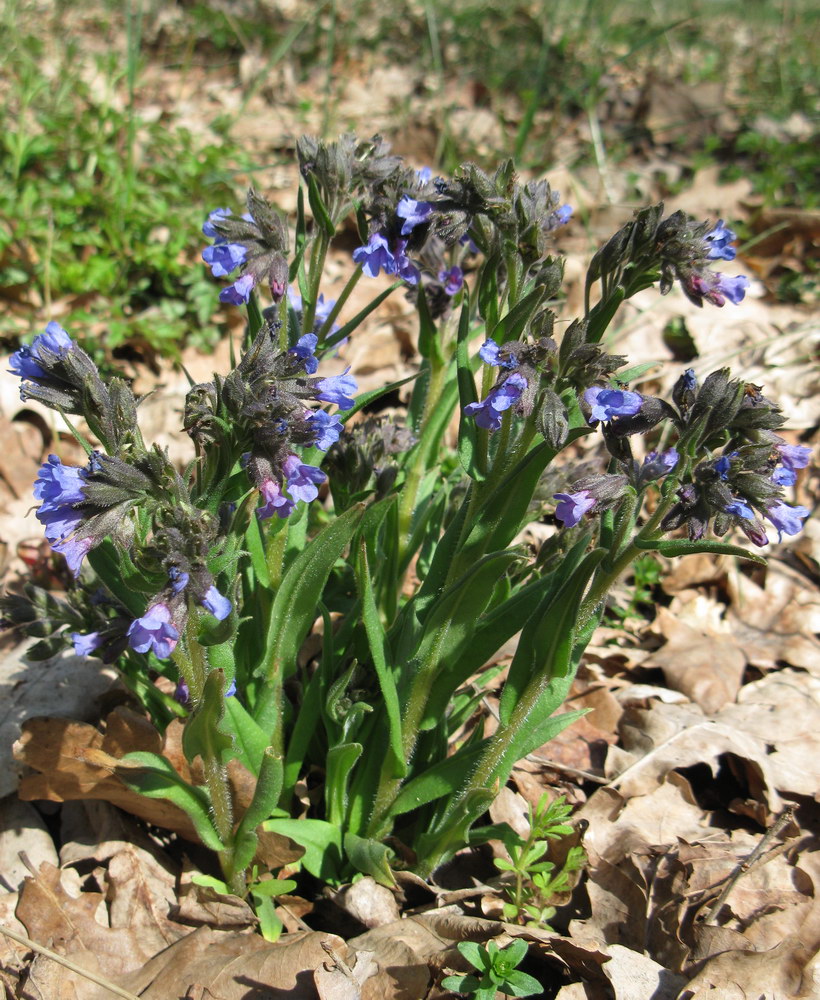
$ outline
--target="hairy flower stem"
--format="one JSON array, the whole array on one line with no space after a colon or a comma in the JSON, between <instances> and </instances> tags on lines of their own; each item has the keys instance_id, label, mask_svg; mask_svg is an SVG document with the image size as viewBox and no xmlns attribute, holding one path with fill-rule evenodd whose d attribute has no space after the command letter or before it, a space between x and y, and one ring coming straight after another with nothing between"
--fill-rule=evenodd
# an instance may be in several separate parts
<instances>
[{"instance_id":1,"label":"hairy flower stem","mask_svg":"<svg viewBox=\"0 0 820 1000\"><path fill-rule=\"evenodd\" d=\"M233 814L230 789L226 770L215 755L206 752L202 754L204 772L213 814L214 825L225 848L219 852L219 859L226 882L234 893L244 896L245 882L243 873L234 871L233 856ZM196 638L198 612L192 607L189 612L184 642L178 644L173 657L188 686L194 709L201 703L207 672L207 667L204 649Z\"/></svg>"},{"instance_id":2,"label":"hairy flower stem","mask_svg":"<svg viewBox=\"0 0 820 1000\"><path fill-rule=\"evenodd\" d=\"M334 323L362 275L362 265L359 263L339 295L335 303L321 327L317 332L318 342L317 348L321 348L331 329ZM304 332L310 332L306 326Z\"/></svg>"},{"instance_id":3,"label":"hairy flower stem","mask_svg":"<svg viewBox=\"0 0 820 1000\"><path fill-rule=\"evenodd\" d=\"M330 243L330 238L322 227L318 233L311 254L309 277L309 301L304 303L303 324L303 331L308 332L312 331L314 324L316 307L323 270L327 253Z\"/></svg>"}]
</instances>

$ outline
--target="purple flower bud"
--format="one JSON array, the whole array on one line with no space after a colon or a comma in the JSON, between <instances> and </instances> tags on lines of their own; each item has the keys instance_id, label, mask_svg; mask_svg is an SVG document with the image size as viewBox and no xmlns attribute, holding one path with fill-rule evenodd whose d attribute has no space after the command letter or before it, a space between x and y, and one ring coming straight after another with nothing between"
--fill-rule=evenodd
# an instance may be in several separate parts
<instances>
[{"instance_id":1,"label":"purple flower bud","mask_svg":"<svg viewBox=\"0 0 820 1000\"><path fill-rule=\"evenodd\" d=\"M722 259L730 261L736 257L736 249L730 245L736 238L736 234L730 229L724 225L723 220L719 220L714 229L703 237L708 248L707 259Z\"/></svg>"},{"instance_id":2,"label":"purple flower bud","mask_svg":"<svg viewBox=\"0 0 820 1000\"><path fill-rule=\"evenodd\" d=\"M799 533L803 527L802 521L810 514L809 508L802 506L791 506L781 501L777 501L767 508L766 516L777 529L779 534L779 538L782 538L782 534L795 535Z\"/></svg>"},{"instance_id":3,"label":"purple flower bud","mask_svg":"<svg viewBox=\"0 0 820 1000\"><path fill-rule=\"evenodd\" d=\"M265 502L263 506L257 509L256 514L261 521L275 515L282 519L288 517L295 506L295 501L282 494L280 484L272 479L267 479L259 487L260 493Z\"/></svg>"},{"instance_id":4,"label":"purple flower bud","mask_svg":"<svg viewBox=\"0 0 820 1000\"><path fill-rule=\"evenodd\" d=\"M181 705L187 707L190 703L190 693L188 685L184 678L180 677L176 686L173 697Z\"/></svg>"},{"instance_id":5,"label":"purple flower bud","mask_svg":"<svg viewBox=\"0 0 820 1000\"><path fill-rule=\"evenodd\" d=\"M201 602L202 606L217 619L221 621L228 617L232 609L232 604L230 600L222 595L213 584L211 585L206 592Z\"/></svg>"},{"instance_id":6,"label":"purple flower bud","mask_svg":"<svg viewBox=\"0 0 820 1000\"><path fill-rule=\"evenodd\" d=\"M348 374L349 366L342 375L323 378L316 381L316 387L319 391L316 396L317 400L337 404L341 410L350 409L354 404L353 394L357 392L358 387L354 378Z\"/></svg>"},{"instance_id":7,"label":"purple flower bud","mask_svg":"<svg viewBox=\"0 0 820 1000\"><path fill-rule=\"evenodd\" d=\"M219 300L225 304L238 305L246 304L249 300L250 296L255 284L255 280L252 274L244 274L232 284L221 290L219 296Z\"/></svg>"},{"instance_id":8,"label":"purple flower bud","mask_svg":"<svg viewBox=\"0 0 820 1000\"><path fill-rule=\"evenodd\" d=\"M555 493L553 498L560 501L556 507L555 514L556 518L563 523L563 527L573 527L579 523L583 516L595 506L596 501L587 489L574 493Z\"/></svg>"},{"instance_id":9,"label":"purple flower bud","mask_svg":"<svg viewBox=\"0 0 820 1000\"><path fill-rule=\"evenodd\" d=\"M294 355L302 361L306 373L310 375L314 374L318 368L318 360L313 353L319 340L315 334L309 333L301 336L295 345L290 349L290 353Z\"/></svg>"},{"instance_id":10,"label":"purple flower bud","mask_svg":"<svg viewBox=\"0 0 820 1000\"><path fill-rule=\"evenodd\" d=\"M589 423L605 422L617 417L632 416L639 412L643 403L643 398L640 394L628 391L611 389L594 386L585 391L584 396L585 401L591 408Z\"/></svg>"},{"instance_id":11,"label":"purple flower bud","mask_svg":"<svg viewBox=\"0 0 820 1000\"><path fill-rule=\"evenodd\" d=\"M343 429L343 425L337 414L330 415L325 410L309 411L307 419L316 435L313 445L323 451L327 451L339 438Z\"/></svg>"},{"instance_id":12,"label":"purple flower bud","mask_svg":"<svg viewBox=\"0 0 820 1000\"><path fill-rule=\"evenodd\" d=\"M207 247L202 251L202 258L210 267L214 277L223 277L228 275L245 262L247 255L247 249L242 244L222 243Z\"/></svg>"},{"instance_id":13,"label":"purple flower bud","mask_svg":"<svg viewBox=\"0 0 820 1000\"><path fill-rule=\"evenodd\" d=\"M680 456L675 448L671 448L662 453L654 451L647 454L641 470L641 479L646 482L660 478L673 470L678 463Z\"/></svg>"},{"instance_id":14,"label":"purple flower bud","mask_svg":"<svg viewBox=\"0 0 820 1000\"><path fill-rule=\"evenodd\" d=\"M558 224L562 225L567 223L573 215L573 207L568 204L564 204L554 211L554 216Z\"/></svg>"},{"instance_id":15,"label":"purple flower bud","mask_svg":"<svg viewBox=\"0 0 820 1000\"><path fill-rule=\"evenodd\" d=\"M171 590L174 595L179 595L185 588L188 584L189 580L189 574L180 570L176 566L172 566L168 572L169 579L171 583Z\"/></svg>"},{"instance_id":16,"label":"purple flower bud","mask_svg":"<svg viewBox=\"0 0 820 1000\"><path fill-rule=\"evenodd\" d=\"M809 463L812 453L810 448L805 446L781 444L776 446L776 450L779 452L781 462L787 469L794 470L805 468Z\"/></svg>"},{"instance_id":17,"label":"purple flower bud","mask_svg":"<svg viewBox=\"0 0 820 1000\"><path fill-rule=\"evenodd\" d=\"M697 378L694 369L688 368L683 372L684 387L687 391L694 392L697 387Z\"/></svg>"},{"instance_id":18,"label":"purple flower bud","mask_svg":"<svg viewBox=\"0 0 820 1000\"><path fill-rule=\"evenodd\" d=\"M454 266L448 270L441 270L438 275L439 281L443 283L445 293L450 296L454 296L463 287L463 272L459 266Z\"/></svg>"},{"instance_id":19,"label":"purple flower bud","mask_svg":"<svg viewBox=\"0 0 820 1000\"><path fill-rule=\"evenodd\" d=\"M90 656L102 644L102 639L99 632L95 631L84 635L76 632L69 633L77 656Z\"/></svg>"},{"instance_id":20,"label":"purple flower bud","mask_svg":"<svg viewBox=\"0 0 820 1000\"><path fill-rule=\"evenodd\" d=\"M318 497L318 486L326 481L326 475L318 468L302 463L298 456L291 454L283 463L283 471L287 481L287 490L294 499L309 503Z\"/></svg>"},{"instance_id":21,"label":"purple flower bud","mask_svg":"<svg viewBox=\"0 0 820 1000\"><path fill-rule=\"evenodd\" d=\"M397 215L404 220L401 231L401 235L409 235L416 226L424 223L429 219L434 207L428 202L418 201L405 194L399 201L396 211Z\"/></svg>"},{"instance_id":22,"label":"purple flower bud","mask_svg":"<svg viewBox=\"0 0 820 1000\"><path fill-rule=\"evenodd\" d=\"M737 517L752 520L754 517L754 512L750 506L739 499L735 499L725 506L725 511Z\"/></svg>"},{"instance_id":23,"label":"purple flower bud","mask_svg":"<svg viewBox=\"0 0 820 1000\"><path fill-rule=\"evenodd\" d=\"M160 659L168 658L175 648L179 638L179 631L173 623L170 608L163 602L158 602L147 609L146 613L132 622L127 633L130 646L137 652L144 653L151 651Z\"/></svg>"},{"instance_id":24,"label":"purple flower bud","mask_svg":"<svg viewBox=\"0 0 820 1000\"><path fill-rule=\"evenodd\" d=\"M361 265L364 274L373 278L377 277L381 269L388 273L395 273L395 263L393 255L390 251L387 239L380 233L374 233L370 237L366 245L355 250L352 255L354 262Z\"/></svg>"},{"instance_id":25,"label":"purple flower bud","mask_svg":"<svg viewBox=\"0 0 820 1000\"><path fill-rule=\"evenodd\" d=\"M231 208L218 208L210 212L205 222L202 227L203 234L209 238L214 240L218 243L223 243L227 242L225 237L221 236L212 223L232 215Z\"/></svg>"},{"instance_id":26,"label":"purple flower bud","mask_svg":"<svg viewBox=\"0 0 820 1000\"><path fill-rule=\"evenodd\" d=\"M515 372L509 376L501 385L491 390L483 401L469 404L464 407L464 414L473 416L477 426L489 430L498 430L501 426L502 413L515 404L518 400L527 386L527 379L519 373Z\"/></svg>"}]
</instances>

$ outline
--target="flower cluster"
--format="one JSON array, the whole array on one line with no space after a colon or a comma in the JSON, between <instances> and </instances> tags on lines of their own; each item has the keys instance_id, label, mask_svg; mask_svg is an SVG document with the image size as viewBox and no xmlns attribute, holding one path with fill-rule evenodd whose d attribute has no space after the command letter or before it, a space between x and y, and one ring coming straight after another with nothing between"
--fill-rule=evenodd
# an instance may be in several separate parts
<instances>
[{"instance_id":1,"label":"flower cluster","mask_svg":"<svg viewBox=\"0 0 820 1000\"><path fill-rule=\"evenodd\" d=\"M219 298L223 303L237 305L247 303L255 286L265 283L269 288L274 302L282 301L288 282L288 231L282 216L251 189L247 199L247 212L236 219L229 208L218 208L211 212L202 228L204 235L214 240L214 244L206 248L202 255L215 277L227 277L240 268L240 276L220 292Z\"/></svg>"}]
</instances>

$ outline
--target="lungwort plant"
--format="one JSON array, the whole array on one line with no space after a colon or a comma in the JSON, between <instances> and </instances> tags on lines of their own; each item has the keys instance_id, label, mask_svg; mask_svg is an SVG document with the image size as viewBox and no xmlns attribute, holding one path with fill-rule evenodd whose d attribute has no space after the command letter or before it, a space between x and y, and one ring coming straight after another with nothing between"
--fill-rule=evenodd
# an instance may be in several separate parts
<instances>
[{"instance_id":1,"label":"lungwort plant","mask_svg":"<svg viewBox=\"0 0 820 1000\"><path fill-rule=\"evenodd\" d=\"M192 461L181 471L138 430L138 402L124 380L102 379L88 356L56 322L10 360L24 399L35 399L62 413L87 451L87 464L75 468L50 455L36 483L37 518L76 579L65 598L31 587L3 599L4 622L40 639L29 655L47 657L66 645L116 664L160 731L175 717L185 718L183 749L190 763L200 759L203 784L190 784L160 754L131 753L116 772L133 790L169 800L188 814L202 843L218 854L225 888L269 903L258 845L261 830L286 835L304 847L303 867L326 882L364 872L389 885L400 867L427 878L459 849L494 835L481 819L515 764L573 722L579 712L559 712L615 580L643 554L723 553L760 561L751 550L719 539L739 529L758 547L768 541L763 522L794 535L808 511L784 500L809 450L786 444L775 432L785 419L760 390L719 370L700 378L684 370L667 401L628 388L638 374L599 345L623 300L656 283L665 294L677 280L695 306L740 301L748 281L714 271L713 263L734 258L731 230L654 207L640 211L596 253L588 269L584 315L558 323L553 307L562 284L562 260L551 252L552 234L572 213L545 181L522 183L508 161L491 176L467 162L450 179L407 168L378 138L364 143L345 137L329 145L306 137L297 144L302 183L294 222L251 190L244 213L216 208L206 220L204 258L215 276L230 278L219 298L247 309L247 333L232 371L189 388L182 423L192 442ZM410 399L403 419L374 415L374 404L402 382L360 395L350 373L325 374L325 365L387 296L402 291L416 304L421 371L402 388ZM361 240L337 301L323 297L323 274L332 239L352 219ZM489 737L480 723L482 698L498 673L485 665L516 634L517 648L500 691L498 726ZM354 317L341 321L352 289L383 271L396 279ZM573 476L572 445L596 434L607 451L601 469ZM242 766L256 781L251 805L237 811L228 782L228 766ZM520 541L522 528L536 520L556 527L537 551Z\"/></svg>"}]
</instances>

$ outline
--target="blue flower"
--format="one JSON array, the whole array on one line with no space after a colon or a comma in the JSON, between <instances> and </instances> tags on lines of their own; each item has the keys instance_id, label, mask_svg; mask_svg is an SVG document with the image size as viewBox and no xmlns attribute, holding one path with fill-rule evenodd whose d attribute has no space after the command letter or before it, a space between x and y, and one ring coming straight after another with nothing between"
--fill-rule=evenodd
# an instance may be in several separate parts
<instances>
[{"instance_id":1,"label":"blue flower","mask_svg":"<svg viewBox=\"0 0 820 1000\"><path fill-rule=\"evenodd\" d=\"M221 594L215 586L211 585L206 592L201 601L202 606L219 620L221 621L228 617L232 609L232 602Z\"/></svg>"},{"instance_id":2,"label":"blue flower","mask_svg":"<svg viewBox=\"0 0 820 1000\"><path fill-rule=\"evenodd\" d=\"M187 682L181 676L177 682L173 697L181 705L187 707L190 703L190 691Z\"/></svg>"},{"instance_id":3,"label":"blue flower","mask_svg":"<svg viewBox=\"0 0 820 1000\"><path fill-rule=\"evenodd\" d=\"M313 353L319 340L315 334L309 333L301 336L294 346L290 349L290 353L294 355L302 361L305 372L310 375L314 374L318 368L318 360Z\"/></svg>"},{"instance_id":4,"label":"blue flower","mask_svg":"<svg viewBox=\"0 0 820 1000\"><path fill-rule=\"evenodd\" d=\"M23 346L11 356L9 360L11 373L23 379L38 378L47 378L47 373L42 365L46 360L40 352L44 349L59 358L65 357L74 346L71 337L57 322L52 321L47 324L44 333L40 334L34 338L31 347Z\"/></svg>"},{"instance_id":5,"label":"blue flower","mask_svg":"<svg viewBox=\"0 0 820 1000\"><path fill-rule=\"evenodd\" d=\"M86 468L64 465L57 455L51 454L40 468L33 492L35 498L42 501L42 505L47 509L54 510L63 505L72 505L86 500L82 489L89 473Z\"/></svg>"},{"instance_id":6,"label":"blue flower","mask_svg":"<svg viewBox=\"0 0 820 1000\"><path fill-rule=\"evenodd\" d=\"M75 653L79 656L90 656L102 643L102 639L100 633L95 631L84 635L77 632L70 633L70 637L72 641Z\"/></svg>"},{"instance_id":7,"label":"blue flower","mask_svg":"<svg viewBox=\"0 0 820 1000\"><path fill-rule=\"evenodd\" d=\"M84 520L85 515L83 511L75 509L74 505L85 500L82 486L88 474L87 470L80 467L64 466L57 456L50 455L41 468L34 489L34 496L42 502L35 516L43 524L45 536L54 550L64 555L71 571L76 578L79 574L83 558L96 542L92 537L80 538L72 537Z\"/></svg>"},{"instance_id":8,"label":"blue flower","mask_svg":"<svg viewBox=\"0 0 820 1000\"><path fill-rule=\"evenodd\" d=\"M458 266L454 266L448 270L441 270L438 274L439 281L443 283L445 292L448 296L454 296L462 288L464 278L462 269Z\"/></svg>"},{"instance_id":9,"label":"blue flower","mask_svg":"<svg viewBox=\"0 0 820 1000\"><path fill-rule=\"evenodd\" d=\"M255 280L252 274L244 274L232 284L221 290L219 296L219 300L225 304L238 305L246 304L249 300L250 296L255 284Z\"/></svg>"},{"instance_id":10,"label":"blue flower","mask_svg":"<svg viewBox=\"0 0 820 1000\"><path fill-rule=\"evenodd\" d=\"M774 470L770 479L779 486L788 487L795 485L797 478L796 472L792 469L783 466L777 466Z\"/></svg>"},{"instance_id":11,"label":"blue flower","mask_svg":"<svg viewBox=\"0 0 820 1000\"><path fill-rule=\"evenodd\" d=\"M324 483L327 477L319 468L302 463L298 456L291 454L284 462L282 468L287 481L287 490L295 500L301 500L308 503L314 500L318 495L318 485Z\"/></svg>"},{"instance_id":12,"label":"blue flower","mask_svg":"<svg viewBox=\"0 0 820 1000\"><path fill-rule=\"evenodd\" d=\"M682 286L689 299L699 306L705 300L721 308L727 299L734 304L739 304L743 299L750 282L744 275L730 276L717 272L706 270L700 273L692 272L682 282Z\"/></svg>"},{"instance_id":13,"label":"blue flower","mask_svg":"<svg viewBox=\"0 0 820 1000\"><path fill-rule=\"evenodd\" d=\"M247 251L244 245L228 243L218 243L203 249L202 258L210 267L214 277L223 277L229 275L239 266L244 263L247 257Z\"/></svg>"},{"instance_id":14,"label":"blue flower","mask_svg":"<svg viewBox=\"0 0 820 1000\"><path fill-rule=\"evenodd\" d=\"M330 415L323 410L310 411L307 419L316 435L313 445L323 451L327 451L339 438L343 429L343 425L337 414Z\"/></svg>"},{"instance_id":15,"label":"blue flower","mask_svg":"<svg viewBox=\"0 0 820 1000\"><path fill-rule=\"evenodd\" d=\"M805 446L781 444L775 446L780 455L780 460L785 467L793 471L799 469L805 468L809 463L811 456L811 448Z\"/></svg>"},{"instance_id":16,"label":"blue flower","mask_svg":"<svg viewBox=\"0 0 820 1000\"><path fill-rule=\"evenodd\" d=\"M317 400L337 404L341 410L350 409L354 404L353 394L357 391L358 387L354 378L348 374L349 368L341 375L318 379L315 384L319 391L316 396Z\"/></svg>"},{"instance_id":17,"label":"blue flower","mask_svg":"<svg viewBox=\"0 0 820 1000\"><path fill-rule=\"evenodd\" d=\"M573 214L573 208L568 204L563 204L554 210L547 219L547 230L551 231L568 222Z\"/></svg>"},{"instance_id":18,"label":"blue flower","mask_svg":"<svg viewBox=\"0 0 820 1000\"><path fill-rule=\"evenodd\" d=\"M639 412L643 402L643 398L640 394L623 390L610 389L593 386L585 391L584 399L591 408L589 423L606 422L618 417L633 416Z\"/></svg>"},{"instance_id":19,"label":"blue flower","mask_svg":"<svg viewBox=\"0 0 820 1000\"><path fill-rule=\"evenodd\" d=\"M469 404L464 407L464 413L473 416L478 427L489 430L497 430L501 427L502 413L508 409L516 403L527 386L527 379L515 371L499 386L491 390L483 401Z\"/></svg>"},{"instance_id":20,"label":"blue flower","mask_svg":"<svg viewBox=\"0 0 820 1000\"><path fill-rule=\"evenodd\" d=\"M272 479L267 479L259 487L260 493L265 502L256 512L258 519L263 520L275 515L282 519L288 517L295 506L295 501L283 495L280 484Z\"/></svg>"},{"instance_id":21,"label":"blue flower","mask_svg":"<svg viewBox=\"0 0 820 1000\"><path fill-rule=\"evenodd\" d=\"M750 506L739 499L735 499L725 506L725 511L743 519L752 520L754 517L754 512Z\"/></svg>"},{"instance_id":22,"label":"blue flower","mask_svg":"<svg viewBox=\"0 0 820 1000\"><path fill-rule=\"evenodd\" d=\"M409 235L415 227L426 222L429 218L433 210L432 203L416 200L405 194L400 200L396 209L397 216L404 220L401 231L401 235Z\"/></svg>"},{"instance_id":23,"label":"blue flower","mask_svg":"<svg viewBox=\"0 0 820 1000\"><path fill-rule=\"evenodd\" d=\"M420 185L426 185L430 181L432 174L431 168L426 166L416 171L417 180Z\"/></svg>"},{"instance_id":24,"label":"blue flower","mask_svg":"<svg viewBox=\"0 0 820 1000\"><path fill-rule=\"evenodd\" d=\"M145 614L131 623L127 633L129 644L136 652L147 653L151 651L160 659L168 658L175 648L179 638L179 632L172 620L170 608L163 602L158 602L146 610Z\"/></svg>"},{"instance_id":25,"label":"blue flower","mask_svg":"<svg viewBox=\"0 0 820 1000\"><path fill-rule=\"evenodd\" d=\"M683 372L684 387L685 391L694 392L697 387L697 378L693 368L688 368Z\"/></svg>"},{"instance_id":26,"label":"blue flower","mask_svg":"<svg viewBox=\"0 0 820 1000\"><path fill-rule=\"evenodd\" d=\"M728 480L728 476L731 466L730 457L724 455L715 462L715 471L721 480L726 481Z\"/></svg>"},{"instance_id":27,"label":"blue flower","mask_svg":"<svg viewBox=\"0 0 820 1000\"><path fill-rule=\"evenodd\" d=\"M398 239L394 248L394 270L387 273L395 273L401 278L409 284L417 284L420 277L420 273L418 269L412 262L406 253L407 240Z\"/></svg>"},{"instance_id":28,"label":"blue flower","mask_svg":"<svg viewBox=\"0 0 820 1000\"><path fill-rule=\"evenodd\" d=\"M596 500L586 489L575 493L557 493L552 496L561 502L556 506L555 514L556 518L563 523L563 527L573 527L579 523L583 516L595 506Z\"/></svg>"},{"instance_id":29,"label":"blue flower","mask_svg":"<svg viewBox=\"0 0 820 1000\"><path fill-rule=\"evenodd\" d=\"M777 501L767 508L766 516L777 529L779 534L779 538L782 538L782 534L795 535L801 531L803 527L802 521L810 514L809 508L802 506L791 506L781 501Z\"/></svg>"},{"instance_id":30,"label":"blue flower","mask_svg":"<svg viewBox=\"0 0 820 1000\"><path fill-rule=\"evenodd\" d=\"M366 245L355 250L352 255L354 262L361 265L364 274L373 278L377 277L382 268L387 274L395 273L395 261L387 240L381 233L374 233L370 237Z\"/></svg>"},{"instance_id":31,"label":"blue flower","mask_svg":"<svg viewBox=\"0 0 820 1000\"><path fill-rule=\"evenodd\" d=\"M704 237L708 248L707 259L720 259L731 261L736 257L736 249L730 245L736 238L736 234L730 229L724 225L723 220L719 220L714 229Z\"/></svg>"}]
</instances>

